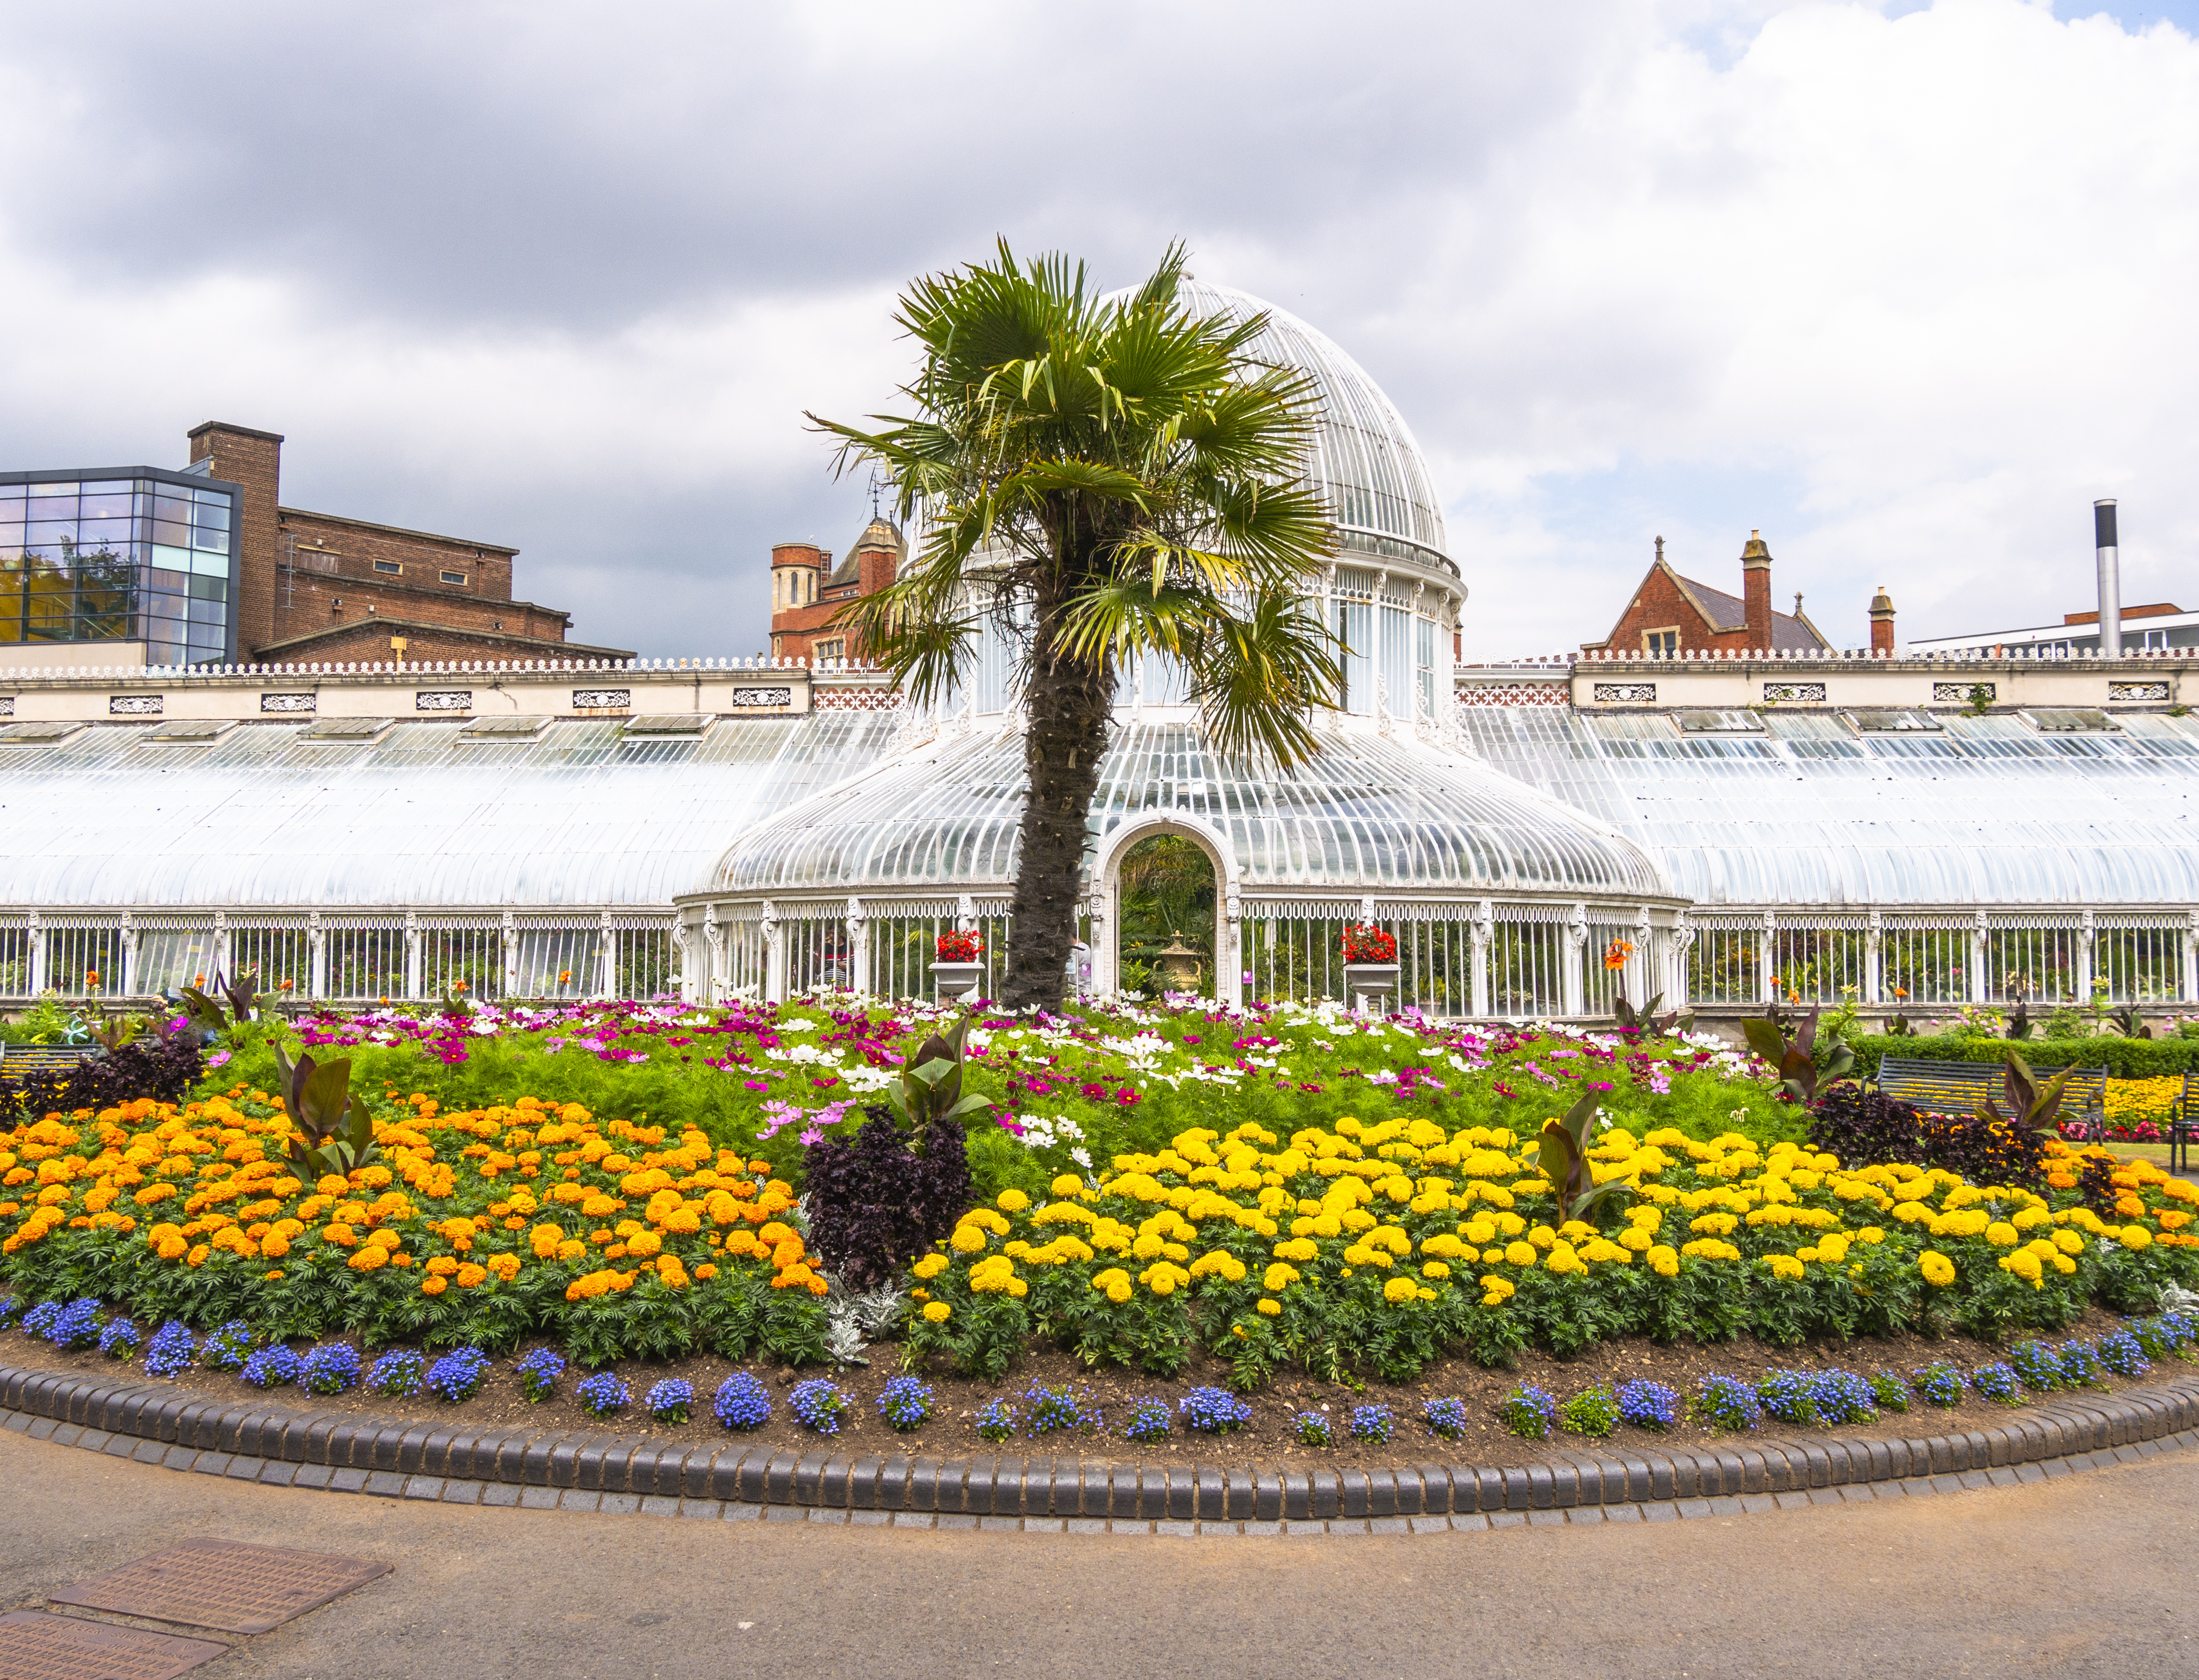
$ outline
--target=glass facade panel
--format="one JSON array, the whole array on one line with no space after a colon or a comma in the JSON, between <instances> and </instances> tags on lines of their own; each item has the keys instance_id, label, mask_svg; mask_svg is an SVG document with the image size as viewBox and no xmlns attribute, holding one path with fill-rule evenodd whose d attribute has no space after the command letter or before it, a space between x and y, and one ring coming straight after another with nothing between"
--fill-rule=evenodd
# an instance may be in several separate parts
<instances>
[{"instance_id":1,"label":"glass facade panel","mask_svg":"<svg viewBox=\"0 0 2199 1680\"><path fill-rule=\"evenodd\" d=\"M1385 605L1380 609L1385 705L1392 715L1410 717L1413 713L1414 650L1412 641L1412 615L1404 610Z\"/></svg>"},{"instance_id":2,"label":"glass facade panel","mask_svg":"<svg viewBox=\"0 0 2199 1680\"><path fill-rule=\"evenodd\" d=\"M1371 715L1374 709L1373 608L1367 603L1340 598L1336 603L1336 632L1342 646L1340 650L1344 681L1344 709L1360 715Z\"/></svg>"},{"instance_id":3,"label":"glass facade panel","mask_svg":"<svg viewBox=\"0 0 2199 1680\"><path fill-rule=\"evenodd\" d=\"M226 608L195 615L197 633L184 634L179 623L187 616L173 597L184 577L199 578L221 592L193 592L202 601L225 603L231 566L232 493L144 478L62 482L0 484L0 643L143 640L155 663L226 657L233 645L233 627Z\"/></svg>"}]
</instances>

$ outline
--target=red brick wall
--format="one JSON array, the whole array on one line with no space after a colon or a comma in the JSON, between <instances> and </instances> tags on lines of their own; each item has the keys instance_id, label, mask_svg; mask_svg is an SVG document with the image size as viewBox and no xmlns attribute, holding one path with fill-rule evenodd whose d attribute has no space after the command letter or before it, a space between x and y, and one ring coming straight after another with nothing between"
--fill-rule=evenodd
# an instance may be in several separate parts
<instances>
[{"instance_id":1,"label":"red brick wall","mask_svg":"<svg viewBox=\"0 0 2199 1680\"><path fill-rule=\"evenodd\" d=\"M869 548L859 551L860 594L867 596L879 592L895 581L897 569L897 556L895 551L886 548Z\"/></svg>"},{"instance_id":2,"label":"red brick wall","mask_svg":"<svg viewBox=\"0 0 2199 1680\"><path fill-rule=\"evenodd\" d=\"M1746 629L1741 643L1747 649L1770 650L1774 645L1770 592L1770 569L1769 563L1743 564L1743 595Z\"/></svg>"},{"instance_id":3,"label":"red brick wall","mask_svg":"<svg viewBox=\"0 0 2199 1680\"><path fill-rule=\"evenodd\" d=\"M1681 591L1669 571L1653 567L1636 591L1606 645L1613 651L1641 651L1644 633L1678 626L1681 650L1740 645L1743 639L1736 633L1723 637L1714 631Z\"/></svg>"},{"instance_id":4,"label":"red brick wall","mask_svg":"<svg viewBox=\"0 0 2199 1680\"><path fill-rule=\"evenodd\" d=\"M278 509L281 534L295 538L301 556L310 553L333 563L339 575L391 576L374 572L374 562L393 563L403 567L402 581L484 600L510 600L513 592L515 551L497 545L407 531L291 508ZM444 569L466 573L466 582L458 586L440 582Z\"/></svg>"},{"instance_id":5,"label":"red brick wall","mask_svg":"<svg viewBox=\"0 0 2199 1680\"><path fill-rule=\"evenodd\" d=\"M512 557L509 551L284 510L283 532L296 540L295 570L285 577L278 549L273 614L274 634L255 647L283 645L353 620L392 617L437 625L446 629L552 643L565 641L570 615L511 598ZM376 559L404 567L396 575L374 570ZM441 582L445 569L465 574L464 586ZM505 656L484 650L478 656Z\"/></svg>"},{"instance_id":6,"label":"red brick wall","mask_svg":"<svg viewBox=\"0 0 2199 1680\"><path fill-rule=\"evenodd\" d=\"M192 462L212 457L212 474L242 486L239 656L248 660L388 660L392 633L422 639L404 626L426 627L436 652L410 648L406 657L435 659L556 657L564 650L597 657L625 650L566 649L570 615L513 598L515 550L280 506L280 435L208 422L190 433ZM377 559L403 567L398 575L376 571ZM295 566L284 567L285 538L294 542ZM442 582L445 570L465 574L463 585Z\"/></svg>"},{"instance_id":7,"label":"red brick wall","mask_svg":"<svg viewBox=\"0 0 2199 1680\"><path fill-rule=\"evenodd\" d=\"M898 557L892 549L872 547L856 550L857 582L823 592L814 604L792 608L774 608L771 625L771 655L775 657L811 659L817 657L816 645L820 639L843 643L846 657L860 657L860 642L846 627L833 622L848 602L877 592L895 580ZM828 575L832 556L811 544L776 544L772 551L774 603L779 599L776 574L787 567L815 567L821 579Z\"/></svg>"},{"instance_id":8,"label":"red brick wall","mask_svg":"<svg viewBox=\"0 0 2199 1680\"><path fill-rule=\"evenodd\" d=\"M211 475L238 483L242 487L240 539L241 568L237 615L240 657L250 658L250 650L274 636L276 556L278 541L278 487L282 435L210 421L193 429L189 435L190 464L211 458Z\"/></svg>"},{"instance_id":9,"label":"red brick wall","mask_svg":"<svg viewBox=\"0 0 2199 1680\"><path fill-rule=\"evenodd\" d=\"M624 658L632 656L630 651L379 615L348 615L320 633L304 635L269 646L262 655L262 663L309 663L338 662L387 662L399 658L390 645L393 637L401 637L407 644L402 658L413 662L426 661Z\"/></svg>"}]
</instances>

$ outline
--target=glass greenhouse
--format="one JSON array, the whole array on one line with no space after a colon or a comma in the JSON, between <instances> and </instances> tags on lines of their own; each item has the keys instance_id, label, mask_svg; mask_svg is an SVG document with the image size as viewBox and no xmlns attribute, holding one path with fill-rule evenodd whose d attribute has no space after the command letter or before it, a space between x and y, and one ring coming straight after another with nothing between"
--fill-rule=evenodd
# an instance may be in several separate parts
<instances>
[{"instance_id":1,"label":"glass greenhouse","mask_svg":"<svg viewBox=\"0 0 2199 1680\"><path fill-rule=\"evenodd\" d=\"M2098 691L2143 709L1971 714L1958 704L1868 713L1782 704L1712 712L1577 708L1564 681L1475 683L1454 672L1451 640L1465 598L1426 466L1402 416L1352 359L1309 325L1274 311L1256 347L1313 376L1325 409L1310 469L1334 507L1342 545L1319 583L1317 609L1349 645L1344 704L1317 720L1324 752L1291 776L1215 753L1165 660L1125 671L1077 897L1096 990L1115 984L1123 857L1148 835L1188 837L1215 870L1216 991L1231 1000L1340 996L1344 926L1378 922L1397 936L1400 1003L1447 1016L1607 1016L1616 993L1743 1011L1776 996L1938 1008L2015 999L2176 1004L2199 995L2199 720L2179 715L2167 664ZM392 667L0 671L0 996L139 997L223 971L303 998L433 998L461 984L475 995L786 995L826 985L900 996L930 993L936 936L958 925L983 936L989 992L998 990L1018 846L1024 750L1010 650L989 633L951 705L919 714L869 671L719 659L600 666ZM1187 282L1195 302L1243 318L1263 306L1240 294ZM1974 692L1888 669L1887 692ZM1595 697L1654 702L1648 682L1589 685ZM1840 686L1876 677L1837 656L1823 672ZM1765 683L1766 699L1828 692L1824 684Z\"/></svg>"}]
</instances>

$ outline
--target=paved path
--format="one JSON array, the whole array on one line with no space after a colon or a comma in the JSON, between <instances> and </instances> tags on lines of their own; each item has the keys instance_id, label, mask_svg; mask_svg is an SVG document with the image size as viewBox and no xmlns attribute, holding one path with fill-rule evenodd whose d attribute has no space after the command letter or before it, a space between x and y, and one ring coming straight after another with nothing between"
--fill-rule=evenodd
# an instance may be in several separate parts
<instances>
[{"instance_id":1,"label":"paved path","mask_svg":"<svg viewBox=\"0 0 2199 1680\"><path fill-rule=\"evenodd\" d=\"M473 1508L265 1487L166 1471L0 1433L0 1611L37 1607L51 1590L194 1535L388 1559L393 1573L194 1672L207 1680L281 1676L300 1680L715 1680L721 1676L930 1677L1010 1672L1033 1680L1168 1677L1524 1677L1917 1676L2096 1675L2123 1680L2199 1674L2199 1636L2185 1610L2199 1555L2199 1453L2027 1485L1687 1522L1401 1537L1191 1539L919 1531Z\"/></svg>"}]
</instances>

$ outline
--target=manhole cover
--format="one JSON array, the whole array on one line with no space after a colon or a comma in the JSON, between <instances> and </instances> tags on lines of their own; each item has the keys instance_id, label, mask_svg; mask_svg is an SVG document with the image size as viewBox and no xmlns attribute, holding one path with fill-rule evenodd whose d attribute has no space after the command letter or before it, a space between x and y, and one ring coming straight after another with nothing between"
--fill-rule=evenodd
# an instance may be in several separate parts
<instances>
[{"instance_id":1,"label":"manhole cover","mask_svg":"<svg viewBox=\"0 0 2199 1680\"><path fill-rule=\"evenodd\" d=\"M32 1612L0 1615L0 1676L6 1680L167 1680L225 1653L230 1648L221 1644Z\"/></svg>"},{"instance_id":2,"label":"manhole cover","mask_svg":"<svg viewBox=\"0 0 2199 1680\"><path fill-rule=\"evenodd\" d=\"M50 1601L242 1634L260 1634L388 1572L391 1566L365 1560L214 1540L190 1541L54 1593Z\"/></svg>"}]
</instances>

